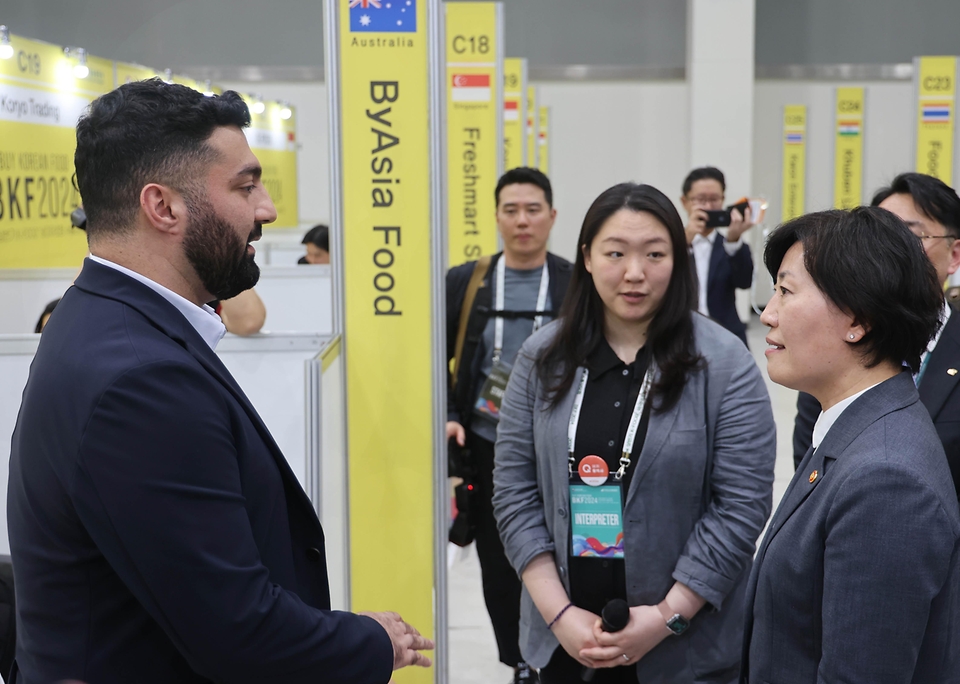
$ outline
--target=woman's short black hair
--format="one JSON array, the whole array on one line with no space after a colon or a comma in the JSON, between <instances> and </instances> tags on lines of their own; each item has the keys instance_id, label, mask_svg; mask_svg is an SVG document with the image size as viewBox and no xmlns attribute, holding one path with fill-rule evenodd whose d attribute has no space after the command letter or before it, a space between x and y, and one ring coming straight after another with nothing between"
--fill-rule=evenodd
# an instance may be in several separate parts
<instances>
[{"instance_id":1,"label":"woman's short black hair","mask_svg":"<svg viewBox=\"0 0 960 684\"><path fill-rule=\"evenodd\" d=\"M868 368L885 361L908 364L914 372L919 372L921 355L939 328L943 305L943 293L934 268L917 238L896 215L876 207L860 207L849 211L833 210L808 214L781 225L770 234L764 253L764 264L775 282L785 253L798 241L802 244L804 266L821 292L842 311L852 316L867 332L857 343Z\"/></svg>"},{"instance_id":2,"label":"woman's short black hair","mask_svg":"<svg viewBox=\"0 0 960 684\"><path fill-rule=\"evenodd\" d=\"M48 302L41 314L35 326L34 332L40 334L44 327L44 318L52 314L52 313L60 301L60 298Z\"/></svg>"},{"instance_id":3,"label":"woman's short black hair","mask_svg":"<svg viewBox=\"0 0 960 684\"><path fill-rule=\"evenodd\" d=\"M301 241L301 245L310 243L323 250L329 252L329 227L323 224L319 224L312 227L305 235Z\"/></svg>"},{"instance_id":4,"label":"woman's short black hair","mask_svg":"<svg viewBox=\"0 0 960 684\"><path fill-rule=\"evenodd\" d=\"M654 387L658 410L666 410L676 403L682 393L687 374L700 365L701 358L696 351L693 329L692 312L696 304L696 286L682 221L673 203L660 191L652 186L633 183L621 183L610 188L599 195L586 213L577 245L577 252L572 277L560 314L561 324L557 336L538 361L539 372L553 403L570 389L577 369L600 343L604 327L604 305L597 291L591 275L586 269L584 255L605 223L620 210L648 213L665 227L670 236L673 256L673 270L663 301L651 321L647 334L652 354L660 370L660 379Z\"/></svg>"}]
</instances>

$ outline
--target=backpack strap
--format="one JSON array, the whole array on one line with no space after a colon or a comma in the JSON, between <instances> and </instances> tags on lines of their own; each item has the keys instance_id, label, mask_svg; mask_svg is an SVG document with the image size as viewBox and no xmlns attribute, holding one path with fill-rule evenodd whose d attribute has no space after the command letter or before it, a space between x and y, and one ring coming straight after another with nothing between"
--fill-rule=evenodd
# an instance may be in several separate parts
<instances>
[{"instance_id":1,"label":"backpack strap","mask_svg":"<svg viewBox=\"0 0 960 684\"><path fill-rule=\"evenodd\" d=\"M456 388L457 377L464 345L469 318L475 299L478 290L489 269L492 257L488 255L479 259L475 264L473 272L469 281L461 309L452 370L452 386Z\"/></svg>"}]
</instances>

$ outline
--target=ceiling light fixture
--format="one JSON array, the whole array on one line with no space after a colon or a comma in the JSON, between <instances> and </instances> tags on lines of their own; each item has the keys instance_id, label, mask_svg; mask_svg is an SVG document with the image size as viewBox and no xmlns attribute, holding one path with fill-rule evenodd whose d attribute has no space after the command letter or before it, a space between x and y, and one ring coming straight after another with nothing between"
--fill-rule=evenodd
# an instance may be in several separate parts
<instances>
[{"instance_id":1,"label":"ceiling light fixture","mask_svg":"<svg viewBox=\"0 0 960 684\"><path fill-rule=\"evenodd\" d=\"M13 57L14 53L14 49L10 41L10 33L8 27L4 25L0 25L0 59L9 59Z\"/></svg>"},{"instance_id":2,"label":"ceiling light fixture","mask_svg":"<svg viewBox=\"0 0 960 684\"><path fill-rule=\"evenodd\" d=\"M64 54L69 58L77 60L72 69L74 77L81 79L85 79L89 74L89 68L87 65L87 53L85 49L80 47L68 47L63 48Z\"/></svg>"}]
</instances>

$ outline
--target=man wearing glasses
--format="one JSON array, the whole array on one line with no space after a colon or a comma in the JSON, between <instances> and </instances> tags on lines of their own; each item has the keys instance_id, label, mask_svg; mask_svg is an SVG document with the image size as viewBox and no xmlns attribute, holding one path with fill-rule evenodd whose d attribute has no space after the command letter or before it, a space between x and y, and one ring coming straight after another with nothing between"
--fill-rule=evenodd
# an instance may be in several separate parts
<instances>
[{"instance_id":1,"label":"man wearing glasses","mask_svg":"<svg viewBox=\"0 0 960 684\"><path fill-rule=\"evenodd\" d=\"M889 186L879 190L874 196L871 204L887 210L898 216L920 240L942 284L960 267L960 198L955 191L940 180L924 174L911 172L898 175ZM955 484L960 491L960 363L960 314L945 301L942 328L929 344L921 360L921 369L915 378L921 400L928 410L943 445ZM800 393L794 436L794 451L795 465L805 453L810 443L813 426L820 412L820 406L812 396Z\"/></svg>"},{"instance_id":2,"label":"man wearing glasses","mask_svg":"<svg viewBox=\"0 0 960 684\"><path fill-rule=\"evenodd\" d=\"M703 167L692 170L684 181L681 201L688 216L686 235L694 260L699 287L698 311L712 318L736 335L746 344L746 327L737 314L735 303L735 289L750 289L753 273L753 264L750 249L742 240L742 234L753 225L748 207L743 214L734 207L730 212L729 227L724 237L714 229L718 222L708 213L724 209L725 182L724 173L713 167Z\"/></svg>"}]
</instances>

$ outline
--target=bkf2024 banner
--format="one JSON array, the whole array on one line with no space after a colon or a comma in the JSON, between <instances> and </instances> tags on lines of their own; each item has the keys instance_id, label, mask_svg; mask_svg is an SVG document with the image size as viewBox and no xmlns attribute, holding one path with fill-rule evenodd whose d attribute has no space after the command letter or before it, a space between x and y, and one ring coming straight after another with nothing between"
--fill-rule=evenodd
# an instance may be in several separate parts
<instances>
[{"instance_id":1,"label":"bkf2024 banner","mask_svg":"<svg viewBox=\"0 0 960 684\"><path fill-rule=\"evenodd\" d=\"M296 125L296 110L291 106L276 102L263 102L262 112L247 98L247 103L251 110L251 125L245 131L248 143L260 162L263 171L262 182L269 192L278 213L277 220L263 229L299 227Z\"/></svg>"},{"instance_id":2,"label":"bkf2024 banner","mask_svg":"<svg viewBox=\"0 0 960 684\"><path fill-rule=\"evenodd\" d=\"M88 55L84 57L87 75L82 77L77 52L67 56L60 46L29 40L14 35L10 39L15 53L11 59L0 59L0 268L32 268L79 267L87 250L85 233L71 227L70 214L81 201L73 183L76 122L87 105L98 96L114 88L113 62Z\"/></svg>"}]
</instances>

